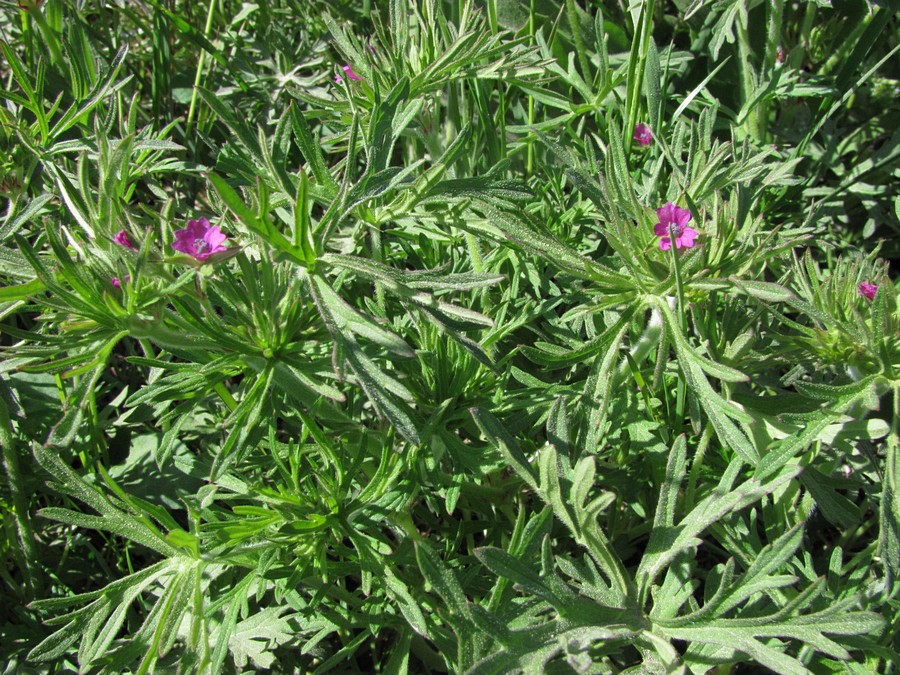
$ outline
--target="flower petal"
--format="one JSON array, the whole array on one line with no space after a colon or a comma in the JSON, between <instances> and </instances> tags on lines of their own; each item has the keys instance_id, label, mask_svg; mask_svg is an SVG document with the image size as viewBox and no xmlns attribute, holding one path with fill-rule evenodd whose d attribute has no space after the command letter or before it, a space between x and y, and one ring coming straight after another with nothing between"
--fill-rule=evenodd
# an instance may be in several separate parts
<instances>
[{"instance_id":1,"label":"flower petal","mask_svg":"<svg viewBox=\"0 0 900 675\"><path fill-rule=\"evenodd\" d=\"M657 236L664 237L668 235L668 226L662 222L658 222L654 227L654 232Z\"/></svg>"},{"instance_id":2,"label":"flower petal","mask_svg":"<svg viewBox=\"0 0 900 675\"><path fill-rule=\"evenodd\" d=\"M212 250L225 248L222 245L228 236L221 232L220 228L217 226L213 226L207 231L203 238L210 246Z\"/></svg>"},{"instance_id":3,"label":"flower petal","mask_svg":"<svg viewBox=\"0 0 900 675\"><path fill-rule=\"evenodd\" d=\"M362 78L357 74L353 70L350 64L342 66L345 73L351 80L356 81L360 81Z\"/></svg>"},{"instance_id":4,"label":"flower petal","mask_svg":"<svg viewBox=\"0 0 900 675\"><path fill-rule=\"evenodd\" d=\"M671 241L669 237L665 237L660 240L659 246L662 251L666 251L670 250L671 246Z\"/></svg>"},{"instance_id":5,"label":"flower petal","mask_svg":"<svg viewBox=\"0 0 900 675\"><path fill-rule=\"evenodd\" d=\"M652 141L652 134L647 124L639 123L635 125L633 136L633 140L636 140L642 146L649 146Z\"/></svg>"},{"instance_id":6,"label":"flower petal","mask_svg":"<svg viewBox=\"0 0 900 675\"><path fill-rule=\"evenodd\" d=\"M664 206L657 209L657 213L661 224L667 227L669 223L676 223L675 209L677 208L672 202L667 202Z\"/></svg>"},{"instance_id":7,"label":"flower petal","mask_svg":"<svg viewBox=\"0 0 900 675\"><path fill-rule=\"evenodd\" d=\"M694 246L694 239L699 236L697 231L692 228L685 228L679 238L683 243L685 247L689 248Z\"/></svg>"},{"instance_id":8,"label":"flower petal","mask_svg":"<svg viewBox=\"0 0 900 675\"><path fill-rule=\"evenodd\" d=\"M175 240L171 245L174 250L185 253L189 255L193 255L195 238L190 236L189 231L186 229L175 231Z\"/></svg>"},{"instance_id":9,"label":"flower petal","mask_svg":"<svg viewBox=\"0 0 900 675\"><path fill-rule=\"evenodd\" d=\"M219 226L211 226L206 218L202 217L196 220L189 220L186 227L175 232L175 241L171 244L174 250L187 254L199 261L204 261L212 254L226 249L222 244L228 237L220 231Z\"/></svg>"},{"instance_id":10,"label":"flower petal","mask_svg":"<svg viewBox=\"0 0 900 675\"><path fill-rule=\"evenodd\" d=\"M135 246L131 241L126 231L122 228L115 236L114 234L113 240L118 244L132 250L135 250Z\"/></svg>"},{"instance_id":11,"label":"flower petal","mask_svg":"<svg viewBox=\"0 0 900 675\"><path fill-rule=\"evenodd\" d=\"M859 283L857 288L859 296L864 297L870 301L873 301L876 295L878 288L878 286L869 282L864 281Z\"/></svg>"},{"instance_id":12,"label":"flower petal","mask_svg":"<svg viewBox=\"0 0 900 675\"><path fill-rule=\"evenodd\" d=\"M675 206L674 209L674 215L676 224L683 228L692 218L692 215L688 209L683 209L679 207Z\"/></svg>"},{"instance_id":13,"label":"flower petal","mask_svg":"<svg viewBox=\"0 0 900 675\"><path fill-rule=\"evenodd\" d=\"M184 238L192 241L199 238L202 238L208 229L208 220L204 226L203 222L205 219L199 220L189 220L186 227L184 229L176 231L176 237L180 233L184 233Z\"/></svg>"}]
</instances>

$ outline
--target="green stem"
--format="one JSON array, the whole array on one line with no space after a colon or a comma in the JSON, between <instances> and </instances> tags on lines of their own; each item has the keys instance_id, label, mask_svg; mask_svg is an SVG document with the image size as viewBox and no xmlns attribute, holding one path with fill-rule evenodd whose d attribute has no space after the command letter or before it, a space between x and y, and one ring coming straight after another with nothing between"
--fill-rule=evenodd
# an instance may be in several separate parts
<instances>
[{"instance_id":1,"label":"green stem","mask_svg":"<svg viewBox=\"0 0 900 675\"><path fill-rule=\"evenodd\" d=\"M894 402L891 430L886 443L886 459L883 480L883 487L880 519L881 523L878 547L883 561L896 560L897 550L896 533L891 536L890 531L892 527L891 522L896 523L900 507L900 472L897 465L900 458L900 385L894 385L893 390ZM883 567L885 571L886 582L884 588L884 597L885 601L897 593L896 563L884 562Z\"/></svg>"},{"instance_id":2,"label":"green stem","mask_svg":"<svg viewBox=\"0 0 900 675\"><path fill-rule=\"evenodd\" d=\"M489 0L486 4L488 22L492 35L496 35L499 31L499 26L497 16L497 0Z\"/></svg>"},{"instance_id":3,"label":"green stem","mask_svg":"<svg viewBox=\"0 0 900 675\"><path fill-rule=\"evenodd\" d=\"M801 38L799 42L799 48L794 49L791 55L790 65L792 69L798 70L802 68L806 61L806 56L811 44L811 35L817 9L816 4L811 2L807 4L800 31Z\"/></svg>"},{"instance_id":4,"label":"green stem","mask_svg":"<svg viewBox=\"0 0 900 675\"><path fill-rule=\"evenodd\" d=\"M534 157L534 146L531 132L529 133L527 141L527 148L526 171L527 177L533 175ZM532 45L534 44L535 26L535 17L534 4L535 0L530 0L530 11L528 25L528 29ZM528 94L528 123L530 128L534 124L535 104L533 96Z\"/></svg>"},{"instance_id":5,"label":"green stem","mask_svg":"<svg viewBox=\"0 0 900 675\"><path fill-rule=\"evenodd\" d=\"M219 382L212 388L220 397L230 411L234 411L238 404L225 386L223 382Z\"/></svg>"},{"instance_id":6,"label":"green stem","mask_svg":"<svg viewBox=\"0 0 900 675\"><path fill-rule=\"evenodd\" d=\"M686 489L684 507L686 512L692 509L696 501L696 489L706 452L713 436L713 427L708 423L704 428L691 467L687 490Z\"/></svg>"},{"instance_id":7,"label":"green stem","mask_svg":"<svg viewBox=\"0 0 900 675\"><path fill-rule=\"evenodd\" d=\"M680 272L680 267L677 249L675 243L675 234L671 224L669 227L669 236L672 244L670 250L673 261L673 266L676 283L676 289L678 304L678 314L680 327L683 333L686 333L687 327L687 322L685 309L683 281Z\"/></svg>"},{"instance_id":8,"label":"green stem","mask_svg":"<svg viewBox=\"0 0 900 675\"><path fill-rule=\"evenodd\" d=\"M477 274L482 274L484 271L484 264L477 238L472 234L467 232L465 235L473 266L473 271Z\"/></svg>"},{"instance_id":9,"label":"green stem","mask_svg":"<svg viewBox=\"0 0 900 675\"><path fill-rule=\"evenodd\" d=\"M686 338L687 330L687 320L685 308L683 281L680 272L680 267L676 244L676 240L673 226L669 224L669 235L671 243L671 250L677 293L679 326L682 333ZM684 417L686 396L686 384L684 379L679 379L676 391L676 414L680 424Z\"/></svg>"},{"instance_id":10,"label":"green stem","mask_svg":"<svg viewBox=\"0 0 900 675\"><path fill-rule=\"evenodd\" d=\"M640 101L647 57L652 36L653 17L655 6L654 0L645 0L642 4L632 43L627 76L626 99L626 113L627 123L623 134L626 156L630 158L633 139L633 131L638 121L641 106Z\"/></svg>"},{"instance_id":11,"label":"green stem","mask_svg":"<svg viewBox=\"0 0 900 675\"><path fill-rule=\"evenodd\" d=\"M201 50L200 54L194 80L194 84L186 125L186 137L191 135L198 97L197 87L201 84L206 58L206 52ZM209 0L207 15L203 35L208 40L212 29L216 0Z\"/></svg>"},{"instance_id":12,"label":"green stem","mask_svg":"<svg viewBox=\"0 0 900 675\"><path fill-rule=\"evenodd\" d=\"M574 42L577 58L583 79L588 83L593 79L590 75L590 63L586 51L579 18L578 15L578 8L575 0L566 0L566 7L567 15ZM533 10L530 17L533 21Z\"/></svg>"},{"instance_id":13,"label":"green stem","mask_svg":"<svg viewBox=\"0 0 900 675\"><path fill-rule=\"evenodd\" d=\"M41 11L38 7L31 14L38 26L42 36L46 43L51 53L51 60L54 65L61 65L63 62L63 56L59 40L56 33L47 23Z\"/></svg>"},{"instance_id":14,"label":"green stem","mask_svg":"<svg viewBox=\"0 0 900 675\"><path fill-rule=\"evenodd\" d=\"M383 260L383 250L381 232L378 225L374 221L374 217L369 214L368 220L370 224L368 228L371 241L371 249L372 259L380 264ZM375 281L376 298L376 302L383 312L386 312L385 291L383 282Z\"/></svg>"},{"instance_id":15,"label":"green stem","mask_svg":"<svg viewBox=\"0 0 900 675\"><path fill-rule=\"evenodd\" d=\"M401 527L410 539L415 542L423 541L423 538L416 528L412 518L409 513L399 512L396 512L393 517L394 522Z\"/></svg>"},{"instance_id":16,"label":"green stem","mask_svg":"<svg viewBox=\"0 0 900 675\"><path fill-rule=\"evenodd\" d=\"M94 446L95 461L100 461L106 466L110 466L110 460L108 450L108 445L105 435L102 430L96 398L96 390L91 392L88 400L89 408L91 433Z\"/></svg>"},{"instance_id":17,"label":"green stem","mask_svg":"<svg viewBox=\"0 0 900 675\"><path fill-rule=\"evenodd\" d=\"M750 40L747 25L747 15L746 8L742 9L738 22L736 21L737 40L739 53L739 63L741 71L741 101L743 105L752 97L754 89L754 80L752 70L752 51L749 44ZM746 134L758 139L758 109L753 109L748 112L744 125Z\"/></svg>"},{"instance_id":18,"label":"green stem","mask_svg":"<svg viewBox=\"0 0 900 675\"><path fill-rule=\"evenodd\" d=\"M26 598L29 600L42 594L42 588L35 537L30 522L27 497L23 490L25 482L20 472L16 445L8 409L5 401L0 394L0 448L2 448L3 464L11 494L19 546L16 554L24 577ZM7 389L4 385L0 391Z\"/></svg>"},{"instance_id":19,"label":"green stem","mask_svg":"<svg viewBox=\"0 0 900 675\"><path fill-rule=\"evenodd\" d=\"M778 47L781 41L782 19L784 8L784 0L769 0L766 7L767 11L767 34L762 75L770 82L774 75ZM757 118L757 127L758 139L760 143L765 143L767 135L768 109L768 102L764 99L759 103Z\"/></svg>"}]
</instances>

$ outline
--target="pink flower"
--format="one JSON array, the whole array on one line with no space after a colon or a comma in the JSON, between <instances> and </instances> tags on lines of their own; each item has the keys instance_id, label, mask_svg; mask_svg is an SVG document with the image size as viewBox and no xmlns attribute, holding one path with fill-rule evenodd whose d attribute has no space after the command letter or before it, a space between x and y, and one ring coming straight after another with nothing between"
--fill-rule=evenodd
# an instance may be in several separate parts
<instances>
[{"instance_id":1,"label":"pink flower","mask_svg":"<svg viewBox=\"0 0 900 675\"><path fill-rule=\"evenodd\" d=\"M199 261L204 261L212 255L227 250L223 243L228 237L220 231L219 226L211 226L207 219L202 217L198 220L189 220L186 228L175 231L175 240L172 244L173 249L187 254Z\"/></svg>"},{"instance_id":2,"label":"pink flower","mask_svg":"<svg viewBox=\"0 0 900 675\"><path fill-rule=\"evenodd\" d=\"M642 123L638 123L634 129L633 140L637 141L642 146L649 146L652 141L652 134L648 126Z\"/></svg>"},{"instance_id":3,"label":"pink flower","mask_svg":"<svg viewBox=\"0 0 900 675\"><path fill-rule=\"evenodd\" d=\"M360 81L362 79L359 75L355 73L350 65L345 65L341 68L343 68L344 73L348 76L350 80L356 81ZM342 81L342 77L339 75L335 75L335 80L338 84Z\"/></svg>"},{"instance_id":4,"label":"pink flower","mask_svg":"<svg viewBox=\"0 0 900 675\"><path fill-rule=\"evenodd\" d=\"M859 296L867 298L869 301L873 301L877 293L878 286L868 282L864 281L859 283L857 289Z\"/></svg>"},{"instance_id":5,"label":"pink flower","mask_svg":"<svg viewBox=\"0 0 900 675\"><path fill-rule=\"evenodd\" d=\"M113 240L118 244L127 248L131 250L136 250L134 245L131 241L126 231L122 228L115 236L114 234Z\"/></svg>"},{"instance_id":6,"label":"pink flower","mask_svg":"<svg viewBox=\"0 0 900 675\"><path fill-rule=\"evenodd\" d=\"M659 246L661 250L666 251L672 247L672 238L674 238L676 250L682 247L689 248L694 247L694 239L698 236L698 232L692 228L685 226L692 218L690 211L679 207L668 201L663 207L656 210L660 221L654 227L655 234L661 238Z\"/></svg>"},{"instance_id":7,"label":"pink flower","mask_svg":"<svg viewBox=\"0 0 900 675\"><path fill-rule=\"evenodd\" d=\"M121 289L122 281L117 277L112 277L111 282L112 286L118 289ZM124 283L130 283L131 279L130 275L125 275L123 279Z\"/></svg>"}]
</instances>

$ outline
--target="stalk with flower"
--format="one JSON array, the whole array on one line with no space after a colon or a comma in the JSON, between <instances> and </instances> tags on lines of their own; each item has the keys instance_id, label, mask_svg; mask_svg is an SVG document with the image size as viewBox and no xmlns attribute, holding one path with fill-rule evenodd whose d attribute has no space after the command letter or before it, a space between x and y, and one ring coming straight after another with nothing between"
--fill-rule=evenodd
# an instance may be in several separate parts
<instances>
[{"instance_id":1,"label":"stalk with flower","mask_svg":"<svg viewBox=\"0 0 900 675\"><path fill-rule=\"evenodd\" d=\"M878 289L878 285L865 281L858 283L857 291L859 296L865 298L870 301L874 301Z\"/></svg>"},{"instance_id":2,"label":"stalk with flower","mask_svg":"<svg viewBox=\"0 0 900 675\"><path fill-rule=\"evenodd\" d=\"M223 245L227 238L218 226L212 226L206 218L202 217L197 220L189 220L185 228L175 231L175 240L172 244L172 248L190 256L202 264L215 254L228 251L227 247Z\"/></svg>"},{"instance_id":3,"label":"stalk with flower","mask_svg":"<svg viewBox=\"0 0 900 675\"><path fill-rule=\"evenodd\" d=\"M113 236L113 241L118 244L133 251L137 250L135 246L131 240L127 232L123 228Z\"/></svg>"},{"instance_id":4,"label":"stalk with flower","mask_svg":"<svg viewBox=\"0 0 900 675\"><path fill-rule=\"evenodd\" d=\"M353 70L351 65L347 64L342 67L343 71L350 80L355 81L361 81L362 78L356 73ZM338 83L342 82L343 77L342 79L341 75L335 75L335 82Z\"/></svg>"},{"instance_id":5,"label":"stalk with flower","mask_svg":"<svg viewBox=\"0 0 900 675\"><path fill-rule=\"evenodd\" d=\"M639 123L634 127L633 140L638 142L641 146L646 147L652 144L652 133L649 127L643 123Z\"/></svg>"},{"instance_id":6,"label":"stalk with flower","mask_svg":"<svg viewBox=\"0 0 900 675\"><path fill-rule=\"evenodd\" d=\"M695 244L694 239L700 235L695 229L686 226L691 221L692 216L689 210L677 206L668 201L664 206L656 210L659 220L654 227L654 233L660 238L659 247L663 252L671 249L674 241L675 249L686 248L692 248Z\"/></svg>"}]
</instances>

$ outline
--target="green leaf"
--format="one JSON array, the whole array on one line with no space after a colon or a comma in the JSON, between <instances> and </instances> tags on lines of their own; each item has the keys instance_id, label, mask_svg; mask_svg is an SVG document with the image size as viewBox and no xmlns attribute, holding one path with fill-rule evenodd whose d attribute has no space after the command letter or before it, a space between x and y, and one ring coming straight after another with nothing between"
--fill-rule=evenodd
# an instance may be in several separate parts
<instances>
[{"instance_id":1,"label":"green leaf","mask_svg":"<svg viewBox=\"0 0 900 675\"><path fill-rule=\"evenodd\" d=\"M229 430L228 435L212 464L211 480L215 481L225 473L232 464L246 454L252 447L250 440L258 431L259 424L269 400L269 392L274 376L274 369L268 366L255 380L241 401L224 422L224 427Z\"/></svg>"},{"instance_id":2,"label":"green leaf","mask_svg":"<svg viewBox=\"0 0 900 675\"><path fill-rule=\"evenodd\" d=\"M11 236L18 233L21 228L39 214L47 203L53 199L53 193L46 192L35 197L28 202L24 209L18 212L14 210L10 210L0 228L0 242L4 241ZM19 205L14 203L13 208Z\"/></svg>"},{"instance_id":3,"label":"green leaf","mask_svg":"<svg viewBox=\"0 0 900 675\"><path fill-rule=\"evenodd\" d=\"M164 536L145 518L139 519L122 509L117 508L109 497L96 488L89 485L61 460L54 450L45 447L35 448L35 456L39 463L54 479L54 486L60 491L78 499L98 512L101 516L90 516L65 509L52 507L44 512L47 516L82 526L114 532L168 557L176 556L178 551L166 541Z\"/></svg>"},{"instance_id":4,"label":"green leaf","mask_svg":"<svg viewBox=\"0 0 900 675\"><path fill-rule=\"evenodd\" d=\"M195 28L181 15L172 11L166 7L158 0L147 0L151 5L166 17L185 38L198 46L211 56L220 66L227 70L234 80L242 90L247 92L248 88L239 70L235 69L229 57L222 53L206 38L204 34Z\"/></svg>"},{"instance_id":5,"label":"green leaf","mask_svg":"<svg viewBox=\"0 0 900 675\"><path fill-rule=\"evenodd\" d=\"M843 412L861 403L868 409L877 410L879 406L879 398L877 392L877 375L869 375L856 382L845 385L831 385L809 382L797 382L793 385L799 392L808 397L813 399L827 402L829 409L835 412Z\"/></svg>"},{"instance_id":6,"label":"green leaf","mask_svg":"<svg viewBox=\"0 0 900 675\"><path fill-rule=\"evenodd\" d=\"M309 278L312 290L317 303L327 316L326 325L332 324L335 333L343 335L349 332L364 338L380 346L399 357L411 358L415 355L411 348L400 338L393 333L385 329L352 307L338 295L325 279L318 275L313 275Z\"/></svg>"},{"instance_id":7,"label":"green leaf","mask_svg":"<svg viewBox=\"0 0 900 675\"><path fill-rule=\"evenodd\" d=\"M834 415L822 414L816 419L810 421L800 433L789 436L776 444L771 445L761 459L755 470L755 477L759 480L763 480L777 472L792 459L800 454L814 442L819 439L820 435L834 419Z\"/></svg>"},{"instance_id":8,"label":"green leaf","mask_svg":"<svg viewBox=\"0 0 900 675\"><path fill-rule=\"evenodd\" d=\"M700 502L675 526L654 526L647 548L635 575L645 593L654 580L666 566L685 550L697 548L701 542L698 536L724 516L754 503L780 486L792 480L802 469L798 466L788 466L766 481L751 478L732 490L718 488ZM664 504L667 511L664 518L669 519L673 486L668 485ZM725 476L734 476L741 463L740 459L734 458ZM677 477L680 464L677 453L674 462L670 459L673 480Z\"/></svg>"},{"instance_id":9,"label":"green leaf","mask_svg":"<svg viewBox=\"0 0 900 675\"><path fill-rule=\"evenodd\" d=\"M858 526L862 521L862 515L858 507L850 499L836 491L839 483L822 475L815 467L806 467L799 477L800 481L812 496L825 519L843 530L849 530Z\"/></svg>"},{"instance_id":10,"label":"green leaf","mask_svg":"<svg viewBox=\"0 0 900 675\"><path fill-rule=\"evenodd\" d=\"M347 305L320 276L314 275L308 279L313 299L332 338L341 348L343 354L353 370L366 395L376 407L397 429L407 440L416 445L420 442L418 430L412 420L411 411L401 400L412 401L414 397L405 386L382 370L366 355L353 338L353 332L362 335L398 352L408 353L409 347L392 333L380 328Z\"/></svg>"},{"instance_id":11,"label":"green leaf","mask_svg":"<svg viewBox=\"0 0 900 675\"><path fill-rule=\"evenodd\" d=\"M285 606L273 606L264 608L235 625L227 640L228 648L232 655L236 666L240 669L246 668L252 663L257 668L267 669L272 667L276 660L276 648L280 645L288 642L294 638L295 630L291 623L291 616L282 616L290 609Z\"/></svg>"},{"instance_id":12,"label":"green leaf","mask_svg":"<svg viewBox=\"0 0 900 675\"><path fill-rule=\"evenodd\" d=\"M294 131L294 139L318 183L326 188L326 194L332 198L336 195L339 187L337 183L331 175L320 146L315 140L309 124L296 105L291 105L290 112L291 120Z\"/></svg>"},{"instance_id":13,"label":"green leaf","mask_svg":"<svg viewBox=\"0 0 900 675\"><path fill-rule=\"evenodd\" d=\"M443 619L453 627L457 642L457 654L455 666L461 672L468 669L475 661L477 648L477 635L468 602L456 576L439 557L426 543L416 541L416 560L424 578L445 603L439 613Z\"/></svg>"},{"instance_id":14,"label":"green leaf","mask_svg":"<svg viewBox=\"0 0 900 675\"><path fill-rule=\"evenodd\" d=\"M400 102L409 97L409 80L402 76L383 101L377 100L371 112L368 142L368 171L376 173L388 167L395 142L403 130L419 112L423 104L422 100L411 101L407 106L402 106ZM398 115L402 108L403 113Z\"/></svg>"},{"instance_id":15,"label":"green leaf","mask_svg":"<svg viewBox=\"0 0 900 675\"><path fill-rule=\"evenodd\" d=\"M560 598L556 596L539 574L520 561L501 549L493 547L482 547L475 550L476 557L492 572L497 575L511 580L524 591L541 598L557 608L564 606L567 598Z\"/></svg>"},{"instance_id":16,"label":"green leaf","mask_svg":"<svg viewBox=\"0 0 900 675\"><path fill-rule=\"evenodd\" d=\"M880 630L884 619L875 613L854 611L835 614L827 610L822 612L794 617L784 621L772 620L767 617L752 619L718 619L706 625L662 628L661 632L673 639L717 645L743 652L761 664L780 673L804 675L809 672L801 662L783 652L784 644L769 638L795 639L838 659L849 659L847 650L824 635L866 635Z\"/></svg>"},{"instance_id":17,"label":"green leaf","mask_svg":"<svg viewBox=\"0 0 900 675\"><path fill-rule=\"evenodd\" d=\"M236 582L229 592L230 602L227 598L222 598L222 602L228 605L214 641L214 647L211 658L211 672L220 672L225 659L231 648L231 638L235 633L238 618L241 608L246 606L248 589L257 576L255 571L246 574L241 580ZM242 652L249 659L251 654L251 650L259 645L244 644L240 638L239 643L243 648ZM253 640L252 636L243 635L244 639Z\"/></svg>"},{"instance_id":18,"label":"green leaf","mask_svg":"<svg viewBox=\"0 0 900 675\"><path fill-rule=\"evenodd\" d=\"M384 581L393 598L408 624L419 634L427 638L429 637L428 625L422 610L417 602L410 593L407 586L385 568L385 572Z\"/></svg>"},{"instance_id":19,"label":"green leaf","mask_svg":"<svg viewBox=\"0 0 900 675\"><path fill-rule=\"evenodd\" d=\"M883 486L879 514L879 532L878 549L886 572L885 587L885 596L893 596L900 592L900 584L897 583L900 578L900 462L897 457L900 453L900 443L895 435L891 435L887 443L887 456L884 473ZM899 395L895 389L895 396Z\"/></svg>"},{"instance_id":20,"label":"green leaf","mask_svg":"<svg viewBox=\"0 0 900 675\"><path fill-rule=\"evenodd\" d=\"M295 400L310 408L321 402L322 397L338 402L343 402L347 399L342 392L329 384L313 377L305 371L304 364L296 363L292 360L278 360L273 363L274 376L273 383L286 394ZM261 357L243 356L241 360L257 372L262 372L266 367L268 362ZM319 375L317 371L313 374Z\"/></svg>"},{"instance_id":21,"label":"green leaf","mask_svg":"<svg viewBox=\"0 0 900 675\"><path fill-rule=\"evenodd\" d=\"M28 299L32 296L45 290L47 286L39 279L35 278L27 283L0 288L0 302L24 301Z\"/></svg>"},{"instance_id":22,"label":"green leaf","mask_svg":"<svg viewBox=\"0 0 900 675\"><path fill-rule=\"evenodd\" d=\"M315 247L312 237L309 212L310 206L308 196L308 185L305 172L301 171L297 195L294 205L294 246L300 249L306 261L307 265L311 267L315 262L316 256Z\"/></svg>"},{"instance_id":23,"label":"green leaf","mask_svg":"<svg viewBox=\"0 0 900 675\"><path fill-rule=\"evenodd\" d=\"M747 437L730 418L735 418L748 424L753 422L752 417L731 405L716 392L712 388L703 372L705 367L724 376L730 373L746 378L732 369L702 358L692 350L680 332L680 325L665 301L655 303L662 311L668 331L673 337L673 342L681 369L691 393L695 396L706 413L722 442L733 450L746 462L755 466L759 460L757 450Z\"/></svg>"},{"instance_id":24,"label":"green leaf","mask_svg":"<svg viewBox=\"0 0 900 675\"><path fill-rule=\"evenodd\" d=\"M355 256L326 253L319 258L324 263L353 272L372 281L385 284L389 289L405 287L400 293L410 294L413 290L448 291L466 291L484 288L498 284L505 279L504 274L448 273L444 269L432 270L398 270L382 263L372 260Z\"/></svg>"},{"instance_id":25,"label":"green leaf","mask_svg":"<svg viewBox=\"0 0 900 675\"><path fill-rule=\"evenodd\" d=\"M151 585L172 572L177 562L170 559L165 559L109 584L105 588L89 593L63 598L48 599L34 602L30 607L39 611L61 609L92 600L89 605L67 615L47 621L54 624L64 623L63 627L34 647L29 653L28 660L39 661L56 660L64 656L74 642L82 640L80 651L85 659L81 664L86 667L97 658L106 656L109 647L120 631L132 603Z\"/></svg>"},{"instance_id":26,"label":"green leaf","mask_svg":"<svg viewBox=\"0 0 900 675\"><path fill-rule=\"evenodd\" d=\"M425 579L445 602L449 615L462 618L464 623L472 620L467 600L456 576L430 547L425 543L417 541L415 545L416 558L420 569Z\"/></svg>"},{"instance_id":27,"label":"green leaf","mask_svg":"<svg viewBox=\"0 0 900 675\"><path fill-rule=\"evenodd\" d=\"M738 289L751 296L769 302L786 302L796 297L794 293L788 289L778 284L766 282L742 279L732 277L730 280Z\"/></svg>"},{"instance_id":28,"label":"green leaf","mask_svg":"<svg viewBox=\"0 0 900 675\"><path fill-rule=\"evenodd\" d=\"M490 443L496 447L523 481L533 490L537 492L539 489L537 475L534 469L514 439L496 417L490 413L474 406L468 410L481 431Z\"/></svg>"},{"instance_id":29,"label":"green leaf","mask_svg":"<svg viewBox=\"0 0 900 675\"><path fill-rule=\"evenodd\" d=\"M88 94L86 99L73 104L57 121L49 133L51 138L55 139L73 127L79 120L92 111L107 97L112 95L127 84L131 76L115 81L128 53L128 46L124 45L119 49L109 67L105 67L101 76Z\"/></svg>"},{"instance_id":30,"label":"green leaf","mask_svg":"<svg viewBox=\"0 0 900 675\"><path fill-rule=\"evenodd\" d=\"M60 448L66 448L71 446L79 432L84 411L89 404L98 381L106 369L106 359L117 341L118 337L115 342L107 345L93 361L101 361L93 367L89 375L82 376L78 384L67 398L65 412L61 420L54 426L46 443L49 447Z\"/></svg>"},{"instance_id":31,"label":"green leaf","mask_svg":"<svg viewBox=\"0 0 900 675\"><path fill-rule=\"evenodd\" d=\"M490 220L491 225L499 230L510 241L523 250L579 278L615 288L625 285L619 273L576 252L551 235L539 232L536 227L530 227L524 223L525 214L514 215L502 212L485 203L484 209ZM485 230L470 228L474 233L483 235ZM465 229L470 229L464 224L459 225Z\"/></svg>"},{"instance_id":32,"label":"green leaf","mask_svg":"<svg viewBox=\"0 0 900 675\"><path fill-rule=\"evenodd\" d=\"M247 208L238 193L222 178L211 172L208 176L208 180L227 206L251 232L258 235L268 244L299 265L304 267L308 266L307 255L302 246L295 246L279 231L272 225L267 216L258 217Z\"/></svg>"}]
</instances>

